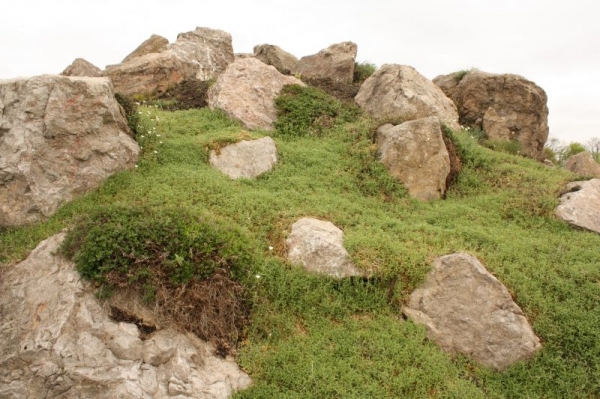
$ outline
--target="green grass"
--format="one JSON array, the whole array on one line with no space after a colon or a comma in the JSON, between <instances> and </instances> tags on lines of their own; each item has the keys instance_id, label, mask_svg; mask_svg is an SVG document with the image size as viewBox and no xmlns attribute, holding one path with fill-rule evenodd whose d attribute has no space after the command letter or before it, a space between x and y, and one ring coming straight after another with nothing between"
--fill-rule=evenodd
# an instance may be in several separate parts
<instances>
[{"instance_id":1,"label":"green grass","mask_svg":"<svg viewBox=\"0 0 600 399\"><path fill-rule=\"evenodd\" d=\"M254 180L232 180L207 165L208 151L241 138L261 137L268 132L247 132L222 114L208 109L170 112L141 107L141 122L150 136L144 137L144 152L137 169L112 175L100 189L61 208L58 213L42 224L0 231L0 262L11 264L21 259L41 240L63 228L77 225L81 216L108 205L157 211L166 207L183 209L196 214L209 215L242 232L256 253L256 262L247 265L255 280L251 286L252 315L247 337L239 349L238 362L254 379L252 387L235 395L239 398L393 398L406 397L467 398L588 398L600 396L600 235L573 229L552 216L562 186L574 176L530 160L482 147L467 131L454 133L464 168L444 200L426 203L409 198L402 186L391 179L375 159L371 120L356 118L326 126L315 136L275 134L280 159L274 170ZM499 373L486 370L462 357L445 354L426 338L426 329L402 318L400 307L412 290L422 283L433 259L458 250L475 255L506 285L542 340L543 349L530 361ZM375 277L368 281L352 279L341 281L308 275L285 261L285 240L293 222L304 215L327 219L344 230L346 246L355 264Z\"/></svg>"}]
</instances>

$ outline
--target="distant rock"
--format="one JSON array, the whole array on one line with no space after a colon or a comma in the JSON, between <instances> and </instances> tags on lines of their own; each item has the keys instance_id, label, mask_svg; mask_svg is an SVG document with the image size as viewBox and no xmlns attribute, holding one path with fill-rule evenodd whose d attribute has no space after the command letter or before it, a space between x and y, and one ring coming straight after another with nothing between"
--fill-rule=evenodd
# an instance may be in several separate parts
<instances>
[{"instance_id":1,"label":"distant rock","mask_svg":"<svg viewBox=\"0 0 600 399\"><path fill-rule=\"evenodd\" d=\"M277 150L276 145L272 138L268 137L264 137L260 139L248 141L244 140L237 143L228 145L222 148L219 151L211 150L209 160L210 164L233 179L246 178L251 179L271 170L277 161Z\"/></svg>"},{"instance_id":2,"label":"distant rock","mask_svg":"<svg viewBox=\"0 0 600 399\"><path fill-rule=\"evenodd\" d=\"M600 165L594 159L591 153L586 151L570 156L566 161L564 167L568 170L581 176L587 176L591 177L600 178Z\"/></svg>"},{"instance_id":3,"label":"distant rock","mask_svg":"<svg viewBox=\"0 0 600 399\"><path fill-rule=\"evenodd\" d=\"M255 46L253 50L256 58L268 65L273 65L281 74L288 75L292 74L296 67L298 60L295 56L274 45L264 44Z\"/></svg>"},{"instance_id":4,"label":"distant rock","mask_svg":"<svg viewBox=\"0 0 600 399\"><path fill-rule=\"evenodd\" d=\"M66 234L60 233L40 243L24 262L9 268L0 284L0 397L5 398L177 398L225 398L250 384L250 378L242 372L231 358L223 359L212 354L213 348L193 335L167 328L153 333L142 340L137 325L111 321L87 284L83 282L72 263L55 254Z\"/></svg>"},{"instance_id":5,"label":"distant rock","mask_svg":"<svg viewBox=\"0 0 600 399\"><path fill-rule=\"evenodd\" d=\"M97 67L83 58L76 58L71 65L70 65L60 74L64 76L87 77L98 77L102 76L102 71Z\"/></svg>"},{"instance_id":6,"label":"distant rock","mask_svg":"<svg viewBox=\"0 0 600 399\"><path fill-rule=\"evenodd\" d=\"M109 66L103 71L103 75L110 77L114 85L116 92L128 95L161 93L185 80L192 79L204 81L216 78L234 59L231 35L223 31L206 28L197 28L193 31L179 34L177 40L165 49L160 48L163 42L159 36L144 43L126 58L126 62L116 65ZM147 52L158 47L158 52Z\"/></svg>"},{"instance_id":7,"label":"distant rock","mask_svg":"<svg viewBox=\"0 0 600 399\"><path fill-rule=\"evenodd\" d=\"M218 78L216 82L212 85L207 94L208 104L211 109L222 109L228 116L241 121L248 129L259 130L273 130L273 124L277 117L274 102L284 85L298 84L305 86L302 82L294 77L282 75L272 66L267 65L255 58L243 58L235 60Z\"/></svg>"},{"instance_id":8,"label":"distant rock","mask_svg":"<svg viewBox=\"0 0 600 399\"><path fill-rule=\"evenodd\" d=\"M372 117L376 119L398 123L435 116L443 123L454 129L458 129L458 115L454 103L431 81L420 74L413 68L409 66L390 64L385 64L364 82L355 98L356 103Z\"/></svg>"},{"instance_id":9,"label":"distant rock","mask_svg":"<svg viewBox=\"0 0 600 399\"><path fill-rule=\"evenodd\" d=\"M448 98L452 99L456 88L462 79L469 71L460 71L445 75L440 75L433 79L433 83L441 89Z\"/></svg>"},{"instance_id":10,"label":"distant rock","mask_svg":"<svg viewBox=\"0 0 600 399\"><path fill-rule=\"evenodd\" d=\"M153 53L160 53L168 49L169 42L167 39L159 35L152 34L150 38L145 41L133 51L133 52L123 59L122 63L125 63L132 60L132 59Z\"/></svg>"},{"instance_id":11,"label":"distant rock","mask_svg":"<svg viewBox=\"0 0 600 399\"><path fill-rule=\"evenodd\" d=\"M555 213L559 218L574 226L589 230L600 234L600 179L596 178L588 181L581 181L569 183L566 188L567 192L560 197L561 204L556 208Z\"/></svg>"},{"instance_id":12,"label":"distant rock","mask_svg":"<svg viewBox=\"0 0 600 399\"><path fill-rule=\"evenodd\" d=\"M467 73L457 73L436 77L434 80L455 103L458 109L461 125L481 128L485 130L489 138L500 140L516 140L522 144L522 153L526 156L539 160L543 160L543 148L548 136L548 119L547 96L543 89L532 82L518 75L508 74L498 75L474 70ZM452 79L459 80L457 84L453 87L451 83Z\"/></svg>"},{"instance_id":13,"label":"distant rock","mask_svg":"<svg viewBox=\"0 0 600 399\"><path fill-rule=\"evenodd\" d=\"M294 73L299 73L303 78L314 79L319 79L328 78L335 82L339 82L352 83L353 79L356 55L357 55L357 45L350 41L334 44L316 54L303 57L297 63Z\"/></svg>"},{"instance_id":14,"label":"distant rock","mask_svg":"<svg viewBox=\"0 0 600 399\"><path fill-rule=\"evenodd\" d=\"M319 274L325 274L337 278L363 275L351 262L348 253L343 245L343 232L331 222L310 218L301 218L292 225L292 230L286 241L288 249L288 258L291 262L302 265L307 271Z\"/></svg>"},{"instance_id":15,"label":"distant rock","mask_svg":"<svg viewBox=\"0 0 600 399\"><path fill-rule=\"evenodd\" d=\"M0 81L0 226L20 225L35 222L54 213L58 207L76 196L96 188L109 176L115 172L134 167L140 150L138 145L130 136L130 130L121 108L115 99L110 81L104 78L68 77L53 75L44 75L36 77Z\"/></svg>"},{"instance_id":16,"label":"distant rock","mask_svg":"<svg viewBox=\"0 0 600 399\"><path fill-rule=\"evenodd\" d=\"M488 367L501 371L517 362L530 359L541 346L539 338L535 335L523 312L513 300L505 286L486 270L482 264L473 256L459 253L440 257L434 261L433 268L422 287L417 289L411 294L408 305L402 311L416 323L425 325L431 338L445 351L460 353Z\"/></svg>"},{"instance_id":17,"label":"distant rock","mask_svg":"<svg viewBox=\"0 0 600 399\"><path fill-rule=\"evenodd\" d=\"M448 151L445 145L439 120L436 116L407 122L396 126L389 124L381 126L377 131L377 141L378 155L380 160L395 178L402 182L412 196L424 201L440 199L445 195L447 178L450 172L450 160Z\"/></svg>"}]
</instances>

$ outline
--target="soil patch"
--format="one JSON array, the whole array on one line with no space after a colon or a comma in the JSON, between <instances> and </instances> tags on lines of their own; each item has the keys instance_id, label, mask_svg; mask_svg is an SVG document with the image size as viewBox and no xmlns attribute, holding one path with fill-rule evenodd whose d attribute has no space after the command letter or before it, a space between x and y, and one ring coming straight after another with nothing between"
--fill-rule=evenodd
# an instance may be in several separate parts
<instances>
[{"instance_id":1,"label":"soil patch","mask_svg":"<svg viewBox=\"0 0 600 399\"><path fill-rule=\"evenodd\" d=\"M336 82L328 78L307 78L302 81L312 86L322 90L341 101L347 102L349 101L353 102L356 95L360 88L360 84L353 83Z\"/></svg>"},{"instance_id":2,"label":"soil patch","mask_svg":"<svg viewBox=\"0 0 600 399\"><path fill-rule=\"evenodd\" d=\"M172 111L177 110L185 110L195 108L202 108L207 106L206 98L206 94L210 85L208 81L202 81L195 79L187 79L163 92L156 97L159 100L165 100L166 104L162 108Z\"/></svg>"}]
</instances>

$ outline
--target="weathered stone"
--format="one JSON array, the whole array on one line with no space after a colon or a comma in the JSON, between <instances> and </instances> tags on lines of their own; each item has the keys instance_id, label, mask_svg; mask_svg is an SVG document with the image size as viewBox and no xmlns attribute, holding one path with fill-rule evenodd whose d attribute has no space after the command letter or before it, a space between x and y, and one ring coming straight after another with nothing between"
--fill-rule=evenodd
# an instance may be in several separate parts
<instances>
[{"instance_id":1,"label":"weathered stone","mask_svg":"<svg viewBox=\"0 0 600 399\"><path fill-rule=\"evenodd\" d=\"M355 98L356 103L372 117L381 120L392 120L396 123L436 116L443 123L454 129L458 129L458 115L454 103L432 82L420 74L413 67L393 64L385 64L364 82Z\"/></svg>"},{"instance_id":2,"label":"weathered stone","mask_svg":"<svg viewBox=\"0 0 600 399\"><path fill-rule=\"evenodd\" d=\"M343 232L337 227L333 223L312 218L301 218L292 225L292 229L290 234L286 241L288 249L288 258L291 262L302 265L307 271L320 274L325 274L337 278L341 278L360 275L362 274L350 261L348 252L343 245Z\"/></svg>"},{"instance_id":3,"label":"weathered stone","mask_svg":"<svg viewBox=\"0 0 600 399\"><path fill-rule=\"evenodd\" d=\"M216 82L212 85L207 94L209 107L213 109L217 108L222 110L231 117L239 120L249 129L273 130L273 123L276 119L276 112L274 101L279 94L284 85L298 84L305 86L302 82L294 77L282 75L273 66L269 66L254 58L238 59L227 67L225 72L220 75Z\"/></svg>"},{"instance_id":4,"label":"weathered stone","mask_svg":"<svg viewBox=\"0 0 600 399\"><path fill-rule=\"evenodd\" d=\"M296 57L275 45L264 44L255 46L253 50L255 57L266 64L274 66L280 73L287 75L292 74L296 67L298 60Z\"/></svg>"},{"instance_id":5,"label":"weathered stone","mask_svg":"<svg viewBox=\"0 0 600 399\"><path fill-rule=\"evenodd\" d=\"M141 340L136 326L128 323L115 323L108 318L87 284L81 280L72 263L54 254L65 236L63 232L42 242L25 261L7 270L0 283L0 398L54 398L58 397L83 398L228 398L234 391L248 387L250 378L241 371L231 358L223 359L211 354L215 349L192 334L184 334L171 329L159 330L145 341Z\"/></svg>"},{"instance_id":6,"label":"weathered stone","mask_svg":"<svg viewBox=\"0 0 600 399\"><path fill-rule=\"evenodd\" d=\"M519 141L522 145L522 153L526 156L543 161L543 148L548 136L548 119L547 96L542 88L520 76L511 74L497 75L474 70L467 72L455 88L449 92L458 109L461 124L466 126L484 128L489 138L503 140L509 139ZM436 81L441 82L445 77L437 77Z\"/></svg>"},{"instance_id":7,"label":"weathered stone","mask_svg":"<svg viewBox=\"0 0 600 399\"><path fill-rule=\"evenodd\" d=\"M441 89L448 98L452 99L455 90L458 85L462 79L466 75L466 71L461 73L460 71L445 75L440 75L434 78L432 82Z\"/></svg>"},{"instance_id":8,"label":"weathered stone","mask_svg":"<svg viewBox=\"0 0 600 399\"><path fill-rule=\"evenodd\" d=\"M102 76L102 71L97 67L83 58L76 58L71 65L70 65L60 74L65 76L88 77L98 77Z\"/></svg>"},{"instance_id":9,"label":"weathered stone","mask_svg":"<svg viewBox=\"0 0 600 399\"><path fill-rule=\"evenodd\" d=\"M272 138L268 137L264 137L260 139L248 141L243 140L237 143L228 145L222 148L218 152L212 149L209 159L210 164L233 179L246 178L254 178L262 174L271 170L277 161L277 150L276 145Z\"/></svg>"},{"instance_id":10,"label":"weathered stone","mask_svg":"<svg viewBox=\"0 0 600 399\"><path fill-rule=\"evenodd\" d=\"M357 53L357 45L352 42L343 42L332 45L316 54L303 57L297 63L294 73L299 73L303 78L314 79L320 79L327 78L337 82L351 83L353 80L355 61Z\"/></svg>"},{"instance_id":11,"label":"weathered stone","mask_svg":"<svg viewBox=\"0 0 600 399\"><path fill-rule=\"evenodd\" d=\"M481 263L473 256L459 253L440 257L433 262L433 270L429 273L423 286L412 292L408 305L402 311L416 323L425 325L431 338L444 350L463 354L488 367L498 370L502 370L517 362L529 359L542 346L519 306L514 302L505 286L487 271Z\"/></svg>"},{"instance_id":12,"label":"weathered stone","mask_svg":"<svg viewBox=\"0 0 600 399\"><path fill-rule=\"evenodd\" d=\"M149 52L141 56L153 45L161 41L156 39L155 43L150 43L141 49L139 48L127 57L127 61L120 64L108 66L104 71L104 75L110 77L117 92L129 95L140 94L150 94L164 91L187 79L195 79L205 81L216 77L234 60L231 35L223 31L206 28L197 28L193 31L179 34L176 41L160 52Z\"/></svg>"},{"instance_id":13,"label":"weathered stone","mask_svg":"<svg viewBox=\"0 0 600 399\"><path fill-rule=\"evenodd\" d=\"M450 160L448 151L445 145L439 121L436 116L407 122L396 126L389 124L381 126L377 131L377 143L379 159L394 177L404 184L411 196L426 201L442 198L445 194L447 178L450 172Z\"/></svg>"},{"instance_id":14,"label":"weathered stone","mask_svg":"<svg viewBox=\"0 0 600 399\"><path fill-rule=\"evenodd\" d=\"M596 178L588 181L581 181L569 183L566 188L567 192L560 197L561 204L556 208L555 213L559 218L574 226L589 230L600 234L600 179Z\"/></svg>"},{"instance_id":15,"label":"weathered stone","mask_svg":"<svg viewBox=\"0 0 600 399\"><path fill-rule=\"evenodd\" d=\"M594 159L591 153L586 151L570 156L566 161L564 167L570 171L579 175L583 176L587 176L596 178L600 178L600 165Z\"/></svg>"},{"instance_id":16,"label":"weathered stone","mask_svg":"<svg viewBox=\"0 0 600 399\"><path fill-rule=\"evenodd\" d=\"M0 81L0 226L20 225L37 221L52 214L62 204L96 187L114 172L133 167L140 151L136 142L129 136L130 132L120 106L115 100L112 87L107 78L66 77L55 75L44 76Z\"/></svg>"},{"instance_id":17,"label":"weathered stone","mask_svg":"<svg viewBox=\"0 0 600 399\"><path fill-rule=\"evenodd\" d=\"M153 34L153 35L141 44L131 53L123 59L122 63L125 63L135 58L143 56L147 54L155 53L159 53L164 51L168 48L169 42L166 38L162 37L163 36Z\"/></svg>"}]
</instances>

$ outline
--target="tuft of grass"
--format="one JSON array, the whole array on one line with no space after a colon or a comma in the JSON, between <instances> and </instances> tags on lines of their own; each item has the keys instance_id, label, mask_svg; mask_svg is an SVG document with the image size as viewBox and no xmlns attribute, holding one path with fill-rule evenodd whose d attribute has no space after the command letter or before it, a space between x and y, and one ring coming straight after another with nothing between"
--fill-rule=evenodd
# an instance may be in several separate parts
<instances>
[{"instance_id":1,"label":"tuft of grass","mask_svg":"<svg viewBox=\"0 0 600 399\"><path fill-rule=\"evenodd\" d=\"M353 83L362 83L373 74L377 70L377 66L375 64L366 62L355 63L353 79Z\"/></svg>"}]
</instances>

